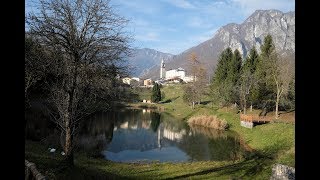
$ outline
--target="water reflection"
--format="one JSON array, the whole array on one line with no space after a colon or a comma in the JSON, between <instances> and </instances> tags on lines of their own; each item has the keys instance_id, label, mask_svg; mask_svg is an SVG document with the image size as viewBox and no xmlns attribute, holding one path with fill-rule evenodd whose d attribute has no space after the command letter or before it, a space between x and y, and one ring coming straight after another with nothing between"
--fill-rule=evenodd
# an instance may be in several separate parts
<instances>
[{"instance_id":1,"label":"water reflection","mask_svg":"<svg viewBox=\"0 0 320 180\"><path fill-rule=\"evenodd\" d=\"M226 160L235 160L241 158L242 154L244 153L244 149L241 145L237 136L234 132L228 131L226 132L222 131L195 125L191 125L189 133L178 146L185 151L194 161L205 160L221 161Z\"/></svg>"},{"instance_id":2,"label":"water reflection","mask_svg":"<svg viewBox=\"0 0 320 180\"><path fill-rule=\"evenodd\" d=\"M228 160L234 160L240 158L243 152L243 149L236 134L231 132L225 132L199 126L189 126L184 121L175 119L167 113L158 113L151 110L129 109L116 112L98 113L90 117L81 123L81 127L79 132L75 139L77 150L85 151L89 156L100 156L113 161L122 162L144 161L177 162L194 161L213 160L217 161Z\"/></svg>"},{"instance_id":3,"label":"water reflection","mask_svg":"<svg viewBox=\"0 0 320 180\"><path fill-rule=\"evenodd\" d=\"M93 134L104 134L104 136L93 136L92 139L95 143L104 138L105 139L100 147L92 146L100 150L106 159L123 162L142 161L152 161L156 160L161 162L170 161L189 161L212 160L220 161L223 160L233 160L241 156L242 148L235 134L225 132L199 126L189 126L183 121L175 119L169 115L164 113L158 113L148 110L126 110L121 112L113 112L101 114L91 118L91 126L87 126L87 129L96 132ZM101 133L98 129L104 129ZM89 144L90 140L85 141Z\"/></svg>"}]
</instances>

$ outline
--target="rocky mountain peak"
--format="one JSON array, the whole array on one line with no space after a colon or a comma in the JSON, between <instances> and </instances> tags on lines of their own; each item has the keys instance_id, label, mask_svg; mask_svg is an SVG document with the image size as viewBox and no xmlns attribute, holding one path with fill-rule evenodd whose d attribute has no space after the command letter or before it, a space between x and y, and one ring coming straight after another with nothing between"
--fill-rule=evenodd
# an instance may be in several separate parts
<instances>
[{"instance_id":1,"label":"rocky mountain peak","mask_svg":"<svg viewBox=\"0 0 320 180\"><path fill-rule=\"evenodd\" d=\"M244 58L245 58L250 49L255 46L259 53L260 51L260 47L265 36L269 34L272 36L277 52L283 56L289 56L294 58L295 50L295 13L291 11L286 13L284 13L278 10L270 9L272 10L257 10L251 15L241 24L231 23L224 26L217 30L217 31L212 38L173 57L166 67L173 68L181 67L188 70L186 60L191 52L196 53L200 62L204 63L208 69L209 75L211 76L217 63L219 54L226 48L230 47L233 51L237 48ZM156 78L159 73L159 69L157 67L149 72L143 77L152 77Z\"/></svg>"}]
</instances>

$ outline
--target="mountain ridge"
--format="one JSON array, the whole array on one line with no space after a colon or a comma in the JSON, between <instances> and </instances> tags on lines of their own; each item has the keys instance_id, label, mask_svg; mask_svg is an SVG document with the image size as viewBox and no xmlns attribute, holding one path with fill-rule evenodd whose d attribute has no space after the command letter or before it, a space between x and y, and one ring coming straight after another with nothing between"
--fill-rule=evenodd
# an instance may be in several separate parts
<instances>
[{"instance_id":1,"label":"mountain ridge","mask_svg":"<svg viewBox=\"0 0 320 180\"><path fill-rule=\"evenodd\" d=\"M169 53L164 53L153 49L147 48L135 48L137 49L132 49L132 55L129 57L127 57L127 61L128 61L131 72L130 75L132 76L136 76L140 77L149 72L149 70L157 65L160 65L161 59L163 59L167 62L172 59L173 55Z\"/></svg>"},{"instance_id":2,"label":"mountain ridge","mask_svg":"<svg viewBox=\"0 0 320 180\"><path fill-rule=\"evenodd\" d=\"M269 33L273 38L277 52L283 56L288 56L294 59L295 49L295 12L291 11L284 13L279 10L271 9L269 10L257 10L253 13L240 24L234 23L230 23L223 26L214 33L213 37L174 56L166 64L166 69L171 69L181 67L188 71L187 60L190 53L195 52L198 57L199 61L206 65L208 71L208 75L212 77L218 59L218 55L226 48L230 46L232 50L238 49L244 58L254 45L260 54L260 45L262 44L264 37ZM156 65L148 71L150 73L145 73L141 78L148 78L157 79L159 75L159 66Z\"/></svg>"}]
</instances>

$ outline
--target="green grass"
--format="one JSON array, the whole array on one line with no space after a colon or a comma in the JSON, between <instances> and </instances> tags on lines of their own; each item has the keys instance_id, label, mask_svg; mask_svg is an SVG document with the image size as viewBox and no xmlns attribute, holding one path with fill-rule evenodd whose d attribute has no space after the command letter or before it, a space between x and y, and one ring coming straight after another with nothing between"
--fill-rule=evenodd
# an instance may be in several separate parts
<instances>
[{"instance_id":1,"label":"green grass","mask_svg":"<svg viewBox=\"0 0 320 180\"><path fill-rule=\"evenodd\" d=\"M26 144L26 159L36 164L40 172L51 179L112 179L175 179L179 178L202 179L229 179L233 178L252 179L268 179L271 173L255 169L265 162L262 158L239 161L234 162L222 161L212 162L214 161L208 161L188 163L152 163L148 164L138 163L117 163L101 159L96 159L90 158L81 153L75 153L75 168L67 168L62 165L62 156L58 154L54 155L50 155L45 146L37 142L27 141Z\"/></svg>"},{"instance_id":2,"label":"green grass","mask_svg":"<svg viewBox=\"0 0 320 180\"><path fill-rule=\"evenodd\" d=\"M236 111L229 108L229 110L224 109L220 109L214 106L210 103L206 105L196 105L196 109L192 109L182 100L183 90L183 85L179 85L175 86L166 86L160 90L166 93L166 98L162 101L169 101L168 103L160 104L156 105L164 108L167 112L179 119L188 120L191 116L208 115L217 115L221 119L225 119L230 126L230 130L234 130L241 136L245 143L255 150L258 153L263 155L267 157L272 157L274 160L274 162L282 163L291 166L295 166L294 133L295 125L291 123L271 123L260 125L258 125L251 129L245 128L240 125L240 121L239 116ZM202 101L208 101L210 97L204 97ZM253 111L257 113L258 109Z\"/></svg>"},{"instance_id":3,"label":"green grass","mask_svg":"<svg viewBox=\"0 0 320 180\"><path fill-rule=\"evenodd\" d=\"M145 99L146 100L150 100L151 98L151 94L152 88L135 88L134 90L133 88L133 93L134 93L139 95L138 100L138 101L142 102L141 101Z\"/></svg>"},{"instance_id":4,"label":"green grass","mask_svg":"<svg viewBox=\"0 0 320 180\"><path fill-rule=\"evenodd\" d=\"M71 168L63 169L61 163L62 159L60 154L51 157L47 150L47 147L39 143L27 141L25 151L27 160L34 162L42 173L52 179L144 179L175 179L179 178L188 179L270 179L272 164L279 163L295 167L294 124L278 123L272 123L255 126L254 128L250 129L240 126L239 114L232 110L224 110L213 107L210 103L206 105L197 105L195 109L190 109L192 108L182 101L183 85L178 86L165 86L160 90L165 92L166 97L161 104L147 104L143 103L131 104L131 106L140 107L149 107L161 109L180 120L186 120L192 116L205 115L216 115L220 118L226 120L230 126L230 129L238 133L246 145L255 150L250 154L246 158L236 162L224 161L209 161L186 163L158 163L156 162L147 164L135 163L116 163L101 159L88 158L84 153L75 153L75 167ZM148 91L143 91L145 97Z\"/></svg>"}]
</instances>

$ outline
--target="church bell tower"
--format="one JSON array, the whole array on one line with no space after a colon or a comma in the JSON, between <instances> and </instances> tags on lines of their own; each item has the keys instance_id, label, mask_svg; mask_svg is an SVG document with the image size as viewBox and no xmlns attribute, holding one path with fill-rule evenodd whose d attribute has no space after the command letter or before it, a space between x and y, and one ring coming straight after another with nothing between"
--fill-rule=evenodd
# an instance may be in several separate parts
<instances>
[{"instance_id":1,"label":"church bell tower","mask_svg":"<svg viewBox=\"0 0 320 180\"><path fill-rule=\"evenodd\" d=\"M161 62L160 71L160 79L164 79L165 77L165 64L162 58Z\"/></svg>"}]
</instances>

